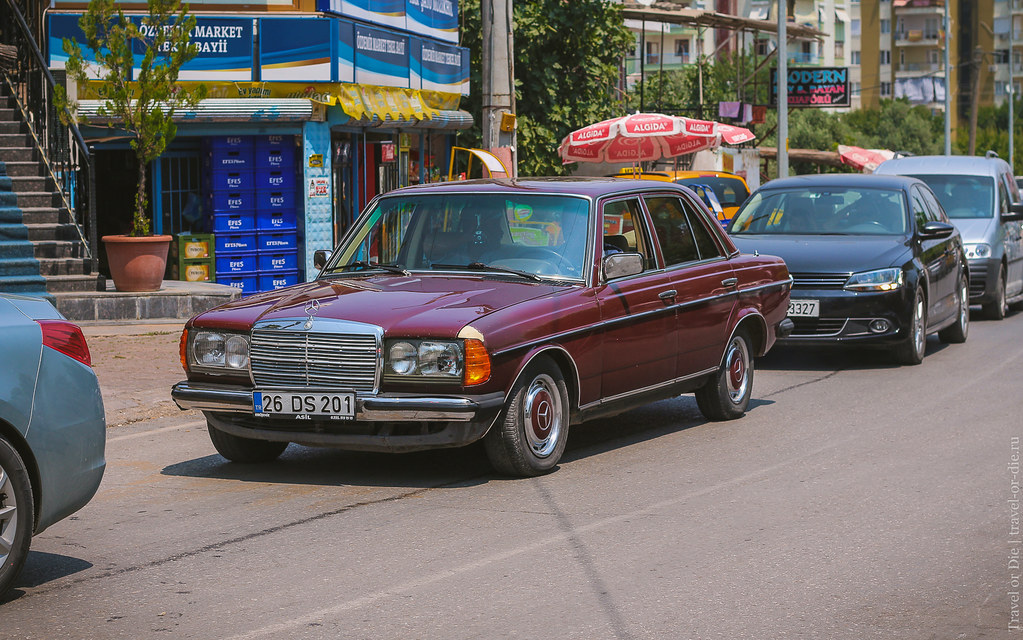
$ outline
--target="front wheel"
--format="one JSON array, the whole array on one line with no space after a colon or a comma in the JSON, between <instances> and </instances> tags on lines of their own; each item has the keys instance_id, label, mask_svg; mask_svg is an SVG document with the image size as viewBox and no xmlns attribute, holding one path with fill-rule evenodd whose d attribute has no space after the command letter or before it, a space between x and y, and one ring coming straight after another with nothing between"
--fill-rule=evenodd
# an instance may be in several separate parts
<instances>
[{"instance_id":1,"label":"front wheel","mask_svg":"<svg viewBox=\"0 0 1023 640\"><path fill-rule=\"evenodd\" d=\"M911 311L911 318L904 341L898 345L895 350L896 359L900 364L909 365L918 365L923 361L926 347L926 302L922 290L917 289Z\"/></svg>"},{"instance_id":2,"label":"front wheel","mask_svg":"<svg viewBox=\"0 0 1023 640\"><path fill-rule=\"evenodd\" d=\"M232 462L247 463L269 462L279 457L288 445L287 442L266 441L239 437L216 428L208 422L208 429L211 440L217 451L225 458Z\"/></svg>"},{"instance_id":3,"label":"front wheel","mask_svg":"<svg viewBox=\"0 0 1023 640\"><path fill-rule=\"evenodd\" d=\"M751 397L754 372L750 339L744 332L740 331L733 335L729 342L720 368L704 386L697 390L695 395L700 412L709 420L718 421L735 419L744 415Z\"/></svg>"},{"instance_id":4,"label":"front wheel","mask_svg":"<svg viewBox=\"0 0 1023 640\"><path fill-rule=\"evenodd\" d=\"M6 440L0 439L0 595L4 594L12 585L19 573L28 555L34 526L34 505L32 489L26 466L17 452Z\"/></svg>"},{"instance_id":5,"label":"front wheel","mask_svg":"<svg viewBox=\"0 0 1023 640\"><path fill-rule=\"evenodd\" d=\"M957 312L957 318L954 324L939 331L939 339L947 343L963 343L967 340L969 325L969 288L967 276L961 273L959 285L956 292Z\"/></svg>"},{"instance_id":6,"label":"front wheel","mask_svg":"<svg viewBox=\"0 0 1023 640\"><path fill-rule=\"evenodd\" d=\"M1006 300L1006 276L1004 267L1000 267L997 281L995 287L995 299L991 302L982 306L982 312L985 318L989 320L1003 320L1007 314L1008 308Z\"/></svg>"},{"instance_id":7,"label":"front wheel","mask_svg":"<svg viewBox=\"0 0 1023 640\"><path fill-rule=\"evenodd\" d=\"M569 403L567 386L559 369L550 358L540 357L529 364L513 388L501 417L484 439L484 447L490 462L496 471L512 476L531 477L548 473L557 465L565 449L569 427Z\"/></svg>"}]
</instances>

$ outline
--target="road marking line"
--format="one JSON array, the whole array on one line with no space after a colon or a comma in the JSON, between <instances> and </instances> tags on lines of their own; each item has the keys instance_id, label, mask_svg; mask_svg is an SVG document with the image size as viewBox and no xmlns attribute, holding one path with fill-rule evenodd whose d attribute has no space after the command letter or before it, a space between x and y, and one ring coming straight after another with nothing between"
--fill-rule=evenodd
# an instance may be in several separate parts
<instances>
[{"instance_id":1,"label":"road marking line","mask_svg":"<svg viewBox=\"0 0 1023 640\"><path fill-rule=\"evenodd\" d=\"M636 516L679 504L698 497L746 483L759 481L772 472L802 461L855 440L855 435L817 448L809 452L710 486L701 488L677 497L650 504L630 512L601 519L523 546L495 553L471 562L439 571L369 593L357 598L299 615L291 619L278 622L232 636L222 640L249 640L257 638L290 635L296 628L319 622L347 611L377 604L384 599L425 587L512 558L568 540L575 536L626 521Z\"/></svg>"},{"instance_id":2,"label":"road marking line","mask_svg":"<svg viewBox=\"0 0 1023 640\"><path fill-rule=\"evenodd\" d=\"M193 428L206 425L206 420L200 420L173 426L160 428L146 431L107 438L108 443L138 438L167 432L180 430L189 428Z\"/></svg>"}]
</instances>

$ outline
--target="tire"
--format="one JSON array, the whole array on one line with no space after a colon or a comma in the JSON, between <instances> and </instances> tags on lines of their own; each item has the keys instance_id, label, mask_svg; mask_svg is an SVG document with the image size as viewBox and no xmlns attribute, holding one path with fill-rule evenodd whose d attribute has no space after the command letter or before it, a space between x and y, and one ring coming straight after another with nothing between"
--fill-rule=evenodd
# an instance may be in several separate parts
<instances>
[{"instance_id":1,"label":"tire","mask_svg":"<svg viewBox=\"0 0 1023 640\"><path fill-rule=\"evenodd\" d=\"M33 494L28 472L22 459L14 448L5 439L0 439L0 597L10 589L18 575L28 555L34 526L34 507Z\"/></svg>"},{"instance_id":2,"label":"tire","mask_svg":"<svg viewBox=\"0 0 1023 640\"><path fill-rule=\"evenodd\" d=\"M277 459L289 444L285 442L268 441L245 438L233 435L218 429L208 422L208 429L211 440L218 453L229 461L241 463L253 463L268 462Z\"/></svg>"},{"instance_id":3,"label":"tire","mask_svg":"<svg viewBox=\"0 0 1023 640\"><path fill-rule=\"evenodd\" d=\"M954 324L939 331L939 339L946 343L952 343L956 344L963 343L967 340L969 328L969 287L968 280L965 274L961 274L960 279L959 286L956 293L957 311L958 316Z\"/></svg>"},{"instance_id":4,"label":"tire","mask_svg":"<svg viewBox=\"0 0 1023 640\"><path fill-rule=\"evenodd\" d=\"M985 319L998 321L1004 319L1008 310L1008 306L1006 302L1006 284L1005 269L1004 266L999 268L999 273L995 288L995 300L982 306L982 312Z\"/></svg>"},{"instance_id":5,"label":"tire","mask_svg":"<svg viewBox=\"0 0 1023 640\"><path fill-rule=\"evenodd\" d=\"M743 331L737 331L731 338L726 348L724 357L717 373L702 387L696 391L695 396L700 411L708 420L721 421L739 418L745 414L751 397L754 371L750 337Z\"/></svg>"},{"instance_id":6,"label":"tire","mask_svg":"<svg viewBox=\"0 0 1023 640\"><path fill-rule=\"evenodd\" d=\"M910 323L907 328L907 334L903 341L896 347L895 354L897 362L904 365L919 365L923 360L926 349L926 339L927 335L926 328L927 320L926 301L922 290L918 288L915 294Z\"/></svg>"},{"instance_id":7,"label":"tire","mask_svg":"<svg viewBox=\"0 0 1023 640\"><path fill-rule=\"evenodd\" d=\"M488 459L495 470L503 474L520 477L532 477L548 473L554 469L562 457L568 437L570 412L567 386L559 369L550 358L540 356L528 365L513 388L502 415L484 438L484 446Z\"/></svg>"}]
</instances>

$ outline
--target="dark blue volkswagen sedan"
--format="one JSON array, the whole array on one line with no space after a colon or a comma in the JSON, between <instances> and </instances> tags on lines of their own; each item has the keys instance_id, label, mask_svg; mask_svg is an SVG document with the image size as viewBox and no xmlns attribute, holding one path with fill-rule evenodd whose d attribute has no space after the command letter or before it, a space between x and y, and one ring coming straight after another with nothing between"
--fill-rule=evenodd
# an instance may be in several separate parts
<instances>
[{"instance_id":1,"label":"dark blue volkswagen sedan","mask_svg":"<svg viewBox=\"0 0 1023 640\"><path fill-rule=\"evenodd\" d=\"M924 357L927 335L936 331L944 342L961 343L967 339L969 318L968 269L960 237L927 184L913 178L855 174L822 174L781 179L770 182L754 193L732 221L729 229L732 239L742 252L778 255L784 258L794 279L788 314L796 326L787 343L843 343L872 344L890 347L902 364L919 364Z\"/></svg>"}]
</instances>

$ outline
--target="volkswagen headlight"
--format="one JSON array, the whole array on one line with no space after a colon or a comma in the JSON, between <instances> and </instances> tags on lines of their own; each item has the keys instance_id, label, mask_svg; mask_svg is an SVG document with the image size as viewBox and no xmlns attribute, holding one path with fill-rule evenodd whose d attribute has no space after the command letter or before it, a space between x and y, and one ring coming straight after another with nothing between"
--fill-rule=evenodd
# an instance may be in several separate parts
<instances>
[{"instance_id":1,"label":"volkswagen headlight","mask_svg":"<svg viewBox=\"0 0 1023 640\"><path fill-rule=\"evenodd\" d=\"M896 290L903 285L904 279L903 271L899 268L890 268L853 274L844 285L845 290L858 291L868 291L879 292Z\"/></svg>"},{"instance_id":2,"label":"volkswagen headlight","mask_svg":"<svg viewBox=\"0 0 1023 640\"><path fill-rule=\"evenodd\" d=\"M965 244L964 248L967 259L983 259L991 257L991 249L990 245L982 243L976 244Z\"/></svg>"}]
</instances>

